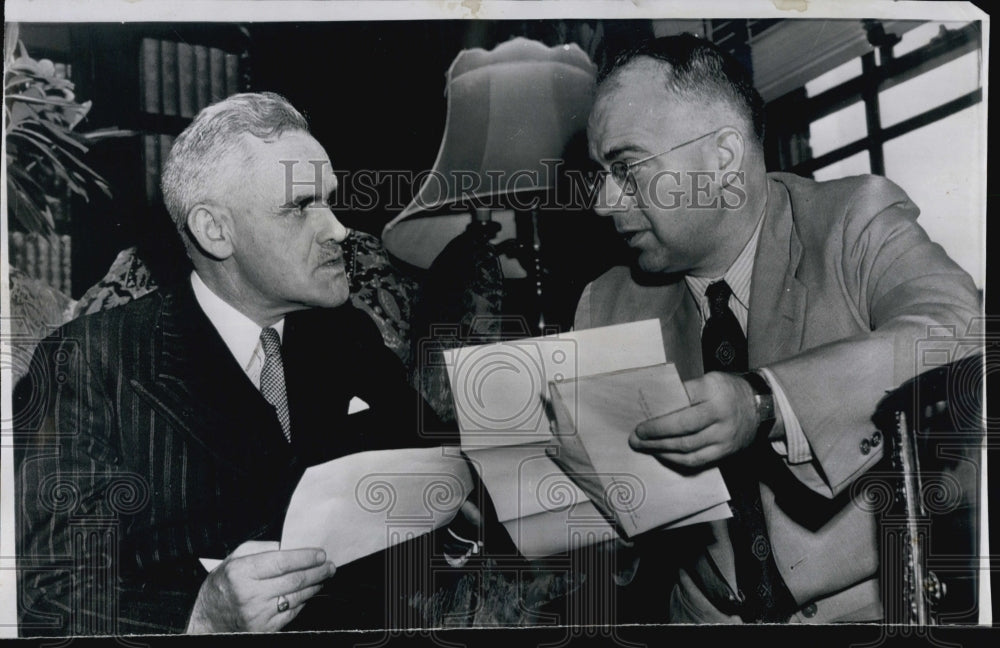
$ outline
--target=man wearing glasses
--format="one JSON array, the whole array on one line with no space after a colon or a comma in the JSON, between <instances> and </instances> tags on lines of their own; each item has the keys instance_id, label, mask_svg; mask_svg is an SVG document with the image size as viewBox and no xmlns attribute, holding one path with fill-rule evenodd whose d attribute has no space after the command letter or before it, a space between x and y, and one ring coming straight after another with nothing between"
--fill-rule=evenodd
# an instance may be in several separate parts
<instances>
[{"instance_id":1,"label":"man wearing glasses","mask_svg":"<svg viewBox=\"0 0 1000 648\"><path fill-rule=\"evenodd\" d=\"M636 254L634 268L615 267L586 288L577 307L577 329L659 317L668 359L677 366L693 405L638 425L628 443L679 471L719 465L731 494L732 519L672 532L648 534L639 541L641 557L669 554L676 567L674 590L661 601L671 621L700 623L872 621L882 618L875 519L850 486L881 458L885 443L869 419L885 393L922 370L914 345L932 326L952 325L962 332L981 309L973 282L916 223L918 209L897 186L882 177L862 176L823 183L764 169L763 103L746 70L728 54L692 35L652 40L624 54L601 76L589 124L590 154L607 169L598 196L597 212L608 217ZM648 560L639 560L639 577L650 578Z\"/></svg>"}]
</instances>

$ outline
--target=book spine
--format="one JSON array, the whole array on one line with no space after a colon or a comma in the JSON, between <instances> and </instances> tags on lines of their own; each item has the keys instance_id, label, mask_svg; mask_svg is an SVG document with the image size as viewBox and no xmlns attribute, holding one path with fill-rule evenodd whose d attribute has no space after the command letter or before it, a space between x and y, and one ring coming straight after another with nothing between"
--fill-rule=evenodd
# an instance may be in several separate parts
<instances>
[{"instance_id":1,"label":"book spine","mask_svg":"<svg viewBox=\"0 0 1000 648\"><path fill-rule=\"evenodd\" d=\"M53 235L48 242L49 251L48 254L50 285L58 290L62 289L63 282L61 256L61 247L58 235Z\"/></svg>"},{"instance_id":2,"label":"book spine","mask_svg":"<svg viewBox=\"0 0 1000 648\"><path fill-rule=\"evenodd\" d=\"M28 276L34 278L38 278L37 265L37 249L34 237L26 236L25 239L25 256L23 269Z\"/></svg>"},{"instance_id":3,"label":"book spine","mask_svg":"<svg viewBox=\"0 0 1000 648\"><path fill-rule=\"evenodd\" d=\"M166 162L174 140L174 136L163 134L158 135L159 141L159 158L157 174L157 183L158 187L162 176L163 167Z\"/></svg>"},{"instance_id":4,"label":"book spine","mask_svg":"<svg viewBox=\"0 0 1000 648\"><path fill-rule=\"evenodd\" d=\"M161 96L160 91L161 87L160 70L160 49L159 42L153 39L145 38L142 42L140 54L140 67L143 107L144 112L152 114L159 114L161 110Z\"/></svg>"},{"instance_id":5,"label":"book spine","mask_svg":"<svg viewBox=\"0 0 1000 648\"><path fill-rule=\"evenodd\" d=\"M225 69L227 96L241 92L239 76L239 58L236 54L225 53Z\"/></svg>"},{"instance_id":6,"label":"book spine","mask_svg":"<svg viewBox=\"0 0 1000 648\"><path fill-rule=\"evenodd\" d=\"M161 41L161 73L162 85L161 89L164 115L178 115L178 75L177 52L177 43L170 41Z\"/></svg>"},{"instance_id":7,"label":"book spine","mask_svg":"<svg viewBox=\"0 0 1000 648\"><path fill-rule=\"evenodd\" d=\"M25 248L24 233L15 231L9 233L9 245L10 261L12 265L23 271L25 268Z\"/></svg>"},{"instance_id":8,"label":"book spine","mask_svg":"<svg viewBox=\"0 0 1000 648\"><path fill-rule=\"evenodd\" d=\"M211 103L214 103L226 97L225 72L225 52L216 48L211 48L209 52L210 76L210 89Z\"/></svg>"},{"instance_id":9,"label":"book spine","mask_svg":"<svg viewBox=\"0 0 1000 648\"><path fill-rule=\"evenodd\" d=\"M196 112L199 111L211 103L211 83L209 57L208 47L201 45L194 46L195 68Z\"/></svg>"},{"instance_id":10,"label":"book spine","mask_svg":"<svg viewBox=\"0 0 1000 648\"><path fill-rule=\"evenodd\" d=\"M72 275L71 252L72 240L70 235L64 234L59 237L60 251L62 284L61 289L66 295L71 296L72 292Z\"/></svg>"},{"instance_id":11,"label":"book spine","mask_svg":"<svg viewBox=\"0 0 1000 648\"><path fill-rule=\"evenodd\" d=\"M178 43L177 48L178 78L178 92L179 112L182 117L192 118L196 112L196 73L193 47L186 43Z\"/></svg>"},{"instance_id":12,"label":"book spine","mask_svg":"<svg viewBox=\"0 0 1000 648\"><path fill-rule=\"evenodd\" d=\"M37 267L35 276L49 285L53 285L53 278L51 275L51 270L50 257L51 253L49 240L46 236L38 235L35 238L37 249L37 254L36 259Z\"/></svg>"},{"instance_id":13,"label":"book spine","mask_svg":"<svg viewBox=\"0 0 1000 648\"><path fill-rule=\"evenodd\" d=\"M156 203L160 190L159 184L161 163L159 156L159 144L157 135L144 135L144 151L143 151L145 174L145 184L147 204L151 205Z\"/></svg>"}]
</instances>

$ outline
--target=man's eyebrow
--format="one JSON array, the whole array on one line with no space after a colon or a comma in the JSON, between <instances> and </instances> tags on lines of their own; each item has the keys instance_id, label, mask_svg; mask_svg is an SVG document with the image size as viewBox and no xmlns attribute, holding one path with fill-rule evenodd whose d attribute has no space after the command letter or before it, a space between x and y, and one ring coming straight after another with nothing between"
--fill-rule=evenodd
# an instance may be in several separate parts
<instances>
[{"instance_id":1,"label":"man's eyebrow","mask_svg":"<svg viewBox=\"0 0 1000 648\"><path fill-rule=\"evenodd\" d=\"M292 199L290 206L302 209L307 207L311 204L319 202L326 204L331 204L337 193L338 189L334 188L329 191L326 196L321 197L313 193L305 193Z\"/></svg>"},{"instance_id":2,"label":"man's eyebrow","mask_svg":"<svg viewBox=\"0 0 1000 648\"><path fill-rule=\"evenodd\" d=\"M614 160L626 153L631 153L642 152L644 149L635 145L627 144L626 145L618 146L607 151L603 155L604 160Z\"/></svg>"}]
</instances>

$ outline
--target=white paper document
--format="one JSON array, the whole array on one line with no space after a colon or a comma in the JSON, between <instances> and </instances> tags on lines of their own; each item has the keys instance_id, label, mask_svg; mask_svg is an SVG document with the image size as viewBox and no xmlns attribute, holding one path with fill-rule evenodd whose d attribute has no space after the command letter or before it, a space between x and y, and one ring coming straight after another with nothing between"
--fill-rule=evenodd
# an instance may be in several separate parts
<instances>
[{"instance_id":1,"label":"white paper document","mask_svg":"<svg viewBox=\"0 0 1000 648\"><path fill-rule=\"evenodd\" d=\"M595 503L596 492L585 493L586 480L570 477L552 457L568 450L552 433L542 397L549 398L549 384L563 385L562 400L577 408L576 389L582 378L657 365L666 366L660 326L654 319L557 335L460 348L445 352L445 360L461 434L462 448L476 468L492 498L499 517L521 553L530 558L546 556L572 548L618 537L607 506ZM681 476L652 458L632 451L618 428L602 436L604 422L594 419L584 430L599 437L600 453L617 456L621 462L604 465L620 469L619 482L627 475L632 483L657 476L650 484L648 514L633 513L630 525L619 525L620 529L646 527L649 520L664 517L658 526L677 526L728 517L727 493L718 470L709 470L694 476ZM638 460L642 470L629 472L631 460ZM671 411L658 402L659 415ZM571 416L567 427L575 428L577 419ZM679 379L670 386L676 396ZM683 400L678 407L688 403L680 385ZM591 474L604 468L583 469Z\"/></svg>"},{"instance_id":2,"label":"white paper document","mask_svg":"<svg viewBox=\"0 0 1000 648\"><path fill-rule=\"evenodd\" d=\"M456 448L432 447L371 451L348 455L307 469L293 494L286 513L281 540L281 549L318 547L325 550L329 560L340 566L442 527L453 519L473 488L472 477L465 460Z\"/></svg>"},{"instance_id":3,"label":"white paper document","mask_svg":"<svg viewBox=\"0 0 1000 648\"><path fill-rule=\"evenodd\" d=\"M559 450L552 458L564 469L607 517L616 521L620 530L629 537L668 524L673 526L729 516L728 502L729 495L719 470L711 469L689 474L682 474L668 468L651 455L632 451L628 445L629 435L640 422L678 410L688 405L689 401L675 367L671 363L614 372L551 384L553 405L559 424Z\"/></svg>"},{"instance_id":4,"label":"white paper document","mask_svg":"<svg viewBox=\"0 0 1000 648\"><path fill-rule=\"evenodd\" d=\"M548 383L665 362L665 357L658 319L578 331L564 334L452 349L443 353L452 390L463 450L538 442L552 442L552 437L541 399L542 395L548 396Z\"/></svg>"}]
</instances>

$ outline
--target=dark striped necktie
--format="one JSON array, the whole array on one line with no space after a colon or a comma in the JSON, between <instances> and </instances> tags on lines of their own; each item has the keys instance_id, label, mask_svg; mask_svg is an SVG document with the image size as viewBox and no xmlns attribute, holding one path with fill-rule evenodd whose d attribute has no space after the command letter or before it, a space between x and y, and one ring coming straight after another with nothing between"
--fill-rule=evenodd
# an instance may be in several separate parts
<instances>
[{"instance_id":1,"label":"dark striped necktie","mask_svg":"<svg viewBox=\"0 0 1000 648\"><path fill-rule=\"evenodd\" d=\"M766 462L758 462L751 448L725 459L720 467L731 496L730 504L733 514L728 526L734 552L737 584L742 602L740 616L747 622L785 622L797 606L778 570L771 549L761 503L759 480L754 473L754 466L763 466ZM747 339L737 318L728 305L732 290L723 279L709 285L705 293L710 305L710 315L703 328L702 339L703 362L705 373L712 371L743 373L749 370Z\"/></svg>"}]
</instances>

